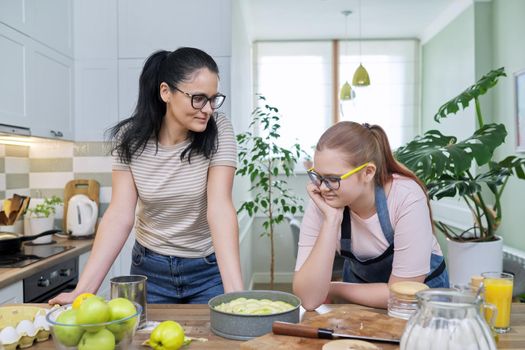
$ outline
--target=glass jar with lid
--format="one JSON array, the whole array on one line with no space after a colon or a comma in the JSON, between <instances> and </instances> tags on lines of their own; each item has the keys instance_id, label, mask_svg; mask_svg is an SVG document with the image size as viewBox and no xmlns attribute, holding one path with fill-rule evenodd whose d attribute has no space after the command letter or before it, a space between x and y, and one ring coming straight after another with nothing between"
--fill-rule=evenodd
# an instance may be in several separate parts
<instances>
[{"instance_id":1,"label":"glass jar with lid","mask_svg":"<svg viewBox=\"0 0 525 350\"><path fill-rule=\"evenodd\" d=\"M394 283L389 286L390 293L388 303L388 316L405 319L409 319L412 314L416 311L418 306L417 304L416 293L422 290L428 289L429 287L423 283L410 281L403 281Z\"/></svg>"},{"instance_id":2,"label":"glass jar with lid","mask_svg":"<svg viewBox=\"0 0 525 350\"><path fill-rule=\"evenodd\" d=\"M452 289L430 289L421 291L416 294L418 302L418 310L409 320L401 339L400 350L418 350L422 349L431 350L445 349L452 350L467 350L471 349L482 350L496 350L496 345L489 326L480 312L481 308L496 309L493 305L483 303L481 299L472 293L466 293Z\"/></svg>"}]
</instances>

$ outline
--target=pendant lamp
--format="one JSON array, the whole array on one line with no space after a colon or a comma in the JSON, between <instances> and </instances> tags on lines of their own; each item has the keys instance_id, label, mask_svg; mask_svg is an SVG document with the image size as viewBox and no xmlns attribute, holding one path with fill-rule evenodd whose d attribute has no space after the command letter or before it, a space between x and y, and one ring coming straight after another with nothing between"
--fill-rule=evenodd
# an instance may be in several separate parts
<instances>
[{"instance_id":1,"label":"pendant lamp","mask_svg":"<svg viewBox=\"0 0 525 350\"><path fill-rule=\"evenodd\" d=\"M343 101L347 101L352 99L355 97L355 93L348 81L345 81L345 82L341 88L340 93L340 100ZM346 11L342 11L342 13L345 17L346 18L345 25L345 38L348 38L348 16L353 12L350 10L344 10ZM345 54L346 52L346 45L348 44L345 44Z\"/></svg>"},{"instance_id":2,"label":"pendant lamp","mask_svg":"<svg viewBox=\"0 0 525 350\"><path fill-rule=\"evenodd\" d=\"M359 66L356 70L353 77L352 84L352 85L357 86L366 86L370 85L370 80L369 75L367 71L360 61ZM361 0L359 0L359 56L361 61L362 54L361 43L362 36L361 29L361 21L362 17L361 6Z\"/></svg>"}]
</instances>

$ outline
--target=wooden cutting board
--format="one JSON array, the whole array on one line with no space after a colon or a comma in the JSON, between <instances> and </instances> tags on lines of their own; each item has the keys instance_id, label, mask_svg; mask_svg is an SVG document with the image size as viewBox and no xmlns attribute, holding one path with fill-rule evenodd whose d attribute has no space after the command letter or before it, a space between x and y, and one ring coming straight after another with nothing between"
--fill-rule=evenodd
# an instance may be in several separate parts
<instances>
[{"instance_id":1,"label":"wooden cutting board","mask_svg":"<svg viewBox=\"0 0 525 350\"><path fill-rule=\"evenodd\" d=\"M92 200L99 206L99 199L100 187L99 183L95 180L91 179L76 179L68 182L65 187L64 194L63 231L67 233L67 215L68 205L70 198L77 194L83 194Z\"/></svg>"},{"instance_id":2,"label":"wooden cutting board","mask_svg":"<svg viewBox=\"0 0 525 350\"><path fill-rule=\"evenodd\" d=\"M386 310L360 310L355 308L355 306L343 306L336 310L320 315L312 317L301 323L313 326L334 329L334 333L342 333L366 336L374 336L384 338L400 338L404 330L406 324L405 320L390 317L386 314ZM325 343L331 340L312 339L306 338L277 335L270 333L241 344L240 348L246 350L294 350L298 349L305 350L320 350ZM399 349L399 345L375 342L375 345L382 349Z\"/></svg>"}]
</instances>

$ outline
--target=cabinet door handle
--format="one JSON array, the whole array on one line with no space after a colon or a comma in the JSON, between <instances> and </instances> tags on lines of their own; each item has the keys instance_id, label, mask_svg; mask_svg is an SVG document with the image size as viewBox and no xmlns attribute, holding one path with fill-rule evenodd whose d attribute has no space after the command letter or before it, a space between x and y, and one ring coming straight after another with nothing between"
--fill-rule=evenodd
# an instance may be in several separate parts
<instances>
[{"instance_id":1,"label":"cabinet door handle","mask_svg":"<svg viewBox=\"0 0 525 350\"><path fill-rule=\"evenodd\" d=\"M57 137L63 137L63 133L60 131L50 130L50 134L51 132L52 136Z\"/></svg>"}]
</instances>

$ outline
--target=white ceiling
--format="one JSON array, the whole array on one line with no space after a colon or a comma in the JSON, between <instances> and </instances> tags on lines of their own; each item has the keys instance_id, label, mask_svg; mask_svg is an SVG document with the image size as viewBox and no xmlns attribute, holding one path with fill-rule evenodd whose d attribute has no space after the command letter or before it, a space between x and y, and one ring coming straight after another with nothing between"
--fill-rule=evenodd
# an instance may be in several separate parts
<instances>
[{"instance_id":1,"label":"white ceiling","mask_svg":"<svg viewBox=\"0 0 525 350\"><path fill-rule=\"evenodd\" d=\"M359 39L359 0L244 0L247 23L253 40L342 39L346 38ZM368 39L379 38L422 38L436 26L458 11L465 8L469 0L361 0L362 28L362 38ZM348 18L348 35L345 35L345 16L340 13L344 10L349 10L353 12Z\"/></svg>"}]
</instances>

